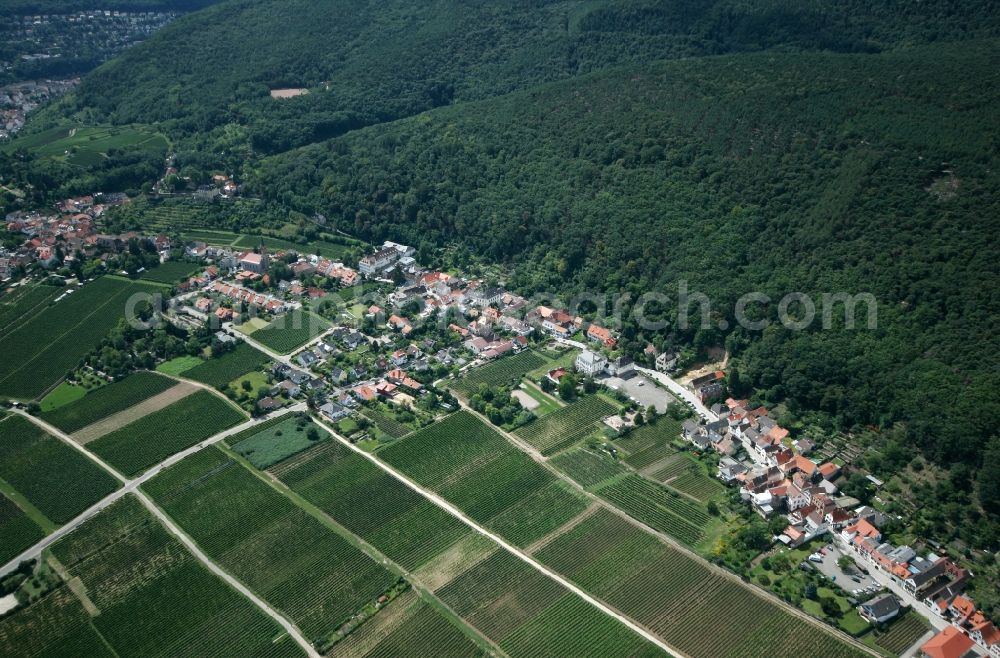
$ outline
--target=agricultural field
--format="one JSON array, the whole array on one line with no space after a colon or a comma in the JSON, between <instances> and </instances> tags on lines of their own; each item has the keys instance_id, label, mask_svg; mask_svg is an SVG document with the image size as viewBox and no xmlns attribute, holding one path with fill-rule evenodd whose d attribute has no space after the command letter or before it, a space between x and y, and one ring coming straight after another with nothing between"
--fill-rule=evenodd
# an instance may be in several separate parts
<instances>
[{"instance_id":1,"label":"agricultural field","mask_svg":"<svg viewBox=\"0 0 1000 658\"><path fill-rule=\"evenodd\" d=\"M531 496L496 516L488 522L487 527L518 547L524 547L554 531L584 511L588 506L588 500L561 481L555 480Z\"/></svg>"},{"instance_id":2,"label":"agricultural field","mask_svg":"<svg viewBox=\"0 0 1000 658\"><path fill-rule=\"evenodd\" d=\"M131 374L118 381L89 392L82 398L41 415L43 420L67 433L71 433L118 413L171 388L177 384L175 380L150 372L141 371Z\"/></svg>"},{"instance_id":3,"label":"agricultural field","mask_svg":"<svg viewBox=\"0 0 1000 658\"><path fill-rule=\"evenodd\" d=\"M45 532L11 500L4 494L0 493L0 564L4 564L45 537Z\"/></svg>"},{"instance_id":4,"label":"agricultural field","mask_svg":"<svg viewBox=\"0 0 1000 658\"><path fill-rule=\"evenodd\" d=\"M616 476L627 472L626 468L608 454L599 454L584 448L578 448L558 455L549 460L551 464L583 487L589 489L606 481Z\"/></svg>"},{"instance_id":5,"label":"agricultural field","mask_svg":"<svg viewBox=\"0 0 1000 658\"><path fill-rule=\"evenodd\" d=\"M589 396L534 420L514 431L516 435L523 439L546 455L551 455L571 446L596 431L599 427L602 419L618 412L618 407L598 396Z\"/></svg>"},{"instance_id":6,"label":"agricultural field","mask_svg":"<svg viewBox=\"0 0 1000 658\"><path fill-rule=\"evenodd\" d=\"M894 655L900 655L916 642L929 628L928 624L918 613L911 611L892 622L888 629L882 632L873 631L873 643Z\"/></svg>"},{"instance_id":7,"label":"agricultural field","mask_svg":"<svg viewBox=\"0 0 1000 658\"><path fill-rule=\"evenodd\" d=\"M167 261L152 269L146 271L139 277L143 280L157 283L172 284L185 280L191 276L204 270L204 266L200 264L181 261Z\"/></svg>"},{"instance_id":8,"label":"agricultural field","mask_svg":"<svg viewBox=\"0 0 1000 658\"><path fill-rule=\"evenodd\" d=\"M597 486L594 490L597 494L634 518L657 530L666 534L689 546L695 546L704 538L705 528L712 520L705 508L690 500L660 485L648 481L638 475L631 473Z\"/></svg>"},{"instance_id":9,"label":"agricultural field","mask_svg":"<svg viewBox=\"0 0 1000 658\"><path fill-rule=\"evenodd\" d=\"M219 450L212 448L200 451L161 473L145 484L144 488L154 499L212 559L256 592L295 623L312 642L323 647L345 620L397 584L398 576L372 560L341 536L319 522L261 479Z\"/></svg>"},{"instance_id":10,"label":"agricultural field","mask_svg":"<svg viewBox=\"0 0 1000 658\"><path fill-rule=\"evenodd\" d=\"M363 408L360 413L369 419L374 423L378 430L386 435L391 439L398 439L408 434L414 429L377 410L369 408Z\"/></svg>"},{"instance_id":11,"label":"agricultural field","mask_svg":"<svg viewBox=\"0 0 1000 658\"><path fill-rule=\"evenodd\" d=\"M224 387L232 381L249 373L260 370L271 361L266 355L245 342L241 342L232 350L222 355L199 364L188 370L180 372L180 376L204 383L215 388Z\"/></svg>"},{"instance_id":12,"label":"agricultural field","mask_svg":"<svg viewBox=\"0 0 1000 658\"><path fill-rule=\"evenodd\" d=\"M270 472L294 491L403 567L411 571L420 567L470 532L467 526L434 505L392 476L336 441L326 440L310 450L271 468Z\"/></svg>"},{"instance_id":13,"label":"agricultural field","mask_svg":"<svg viewBox=\"0 0 1000 658\"><path fill-rule=\"evenodd\" d=\"M301 420L292 414L277 418L281 421L265 427L254 428L256 432L234 443L227 441L234 451L244 457L257 469L266 469L294 455L315 445L315 441L310 440L307 435L307 429L313 424L306 419Z\"/></svg>"},{"instance_id":14,"label":"agricultural field","mask_svg":"<svg viewBox=\"0 0 1000 658\"><path fill-rule=\"evenodd\" d=\"M715 478L707 474L701 465L692 460L687 453L678 453L655 463L643 471L648 476L676 490L686 494L701 502L705 502L725 492L725 486Z\"/></svg>"},{"instance_id":15,"label":"agricultural field","mask_svg":"<svg viewBox=\"0 0 1000 658\"><path fill-rule=\"evenodd\" d=\"M205 360L197 356L184 355L171 359L160 364L156 367L156 371L168 375L175 376L179 376L188 371L205 362Z\"/></svg>"},{"instance_id":16,"label":"agricultural field","mask_svg":"<svg viewBox=\"0 0 1000 658\"><path fill-rule=\"evenodd\" d=\"M469 394L476 391L481 384L486 384L492 386L515 386L525 374L547 364L549 360L533 350L528 350L516 355L505 357L480 367L470 370L460 378L450 384L451 388L465 394Z\"/></svg>"},{"instance_id":17,"label":"agricultural field","mask_svg":"<svg viewBox=\"0 0 1000 658\"><path fill-rule=\"evenodd\" d=\"M119 487L117 480L77 450L45 432L21 416L11 416L0 421L0 478L11 486L52 522L61 526Z\"/></svg>"},{"instance_id":18,"label":"agricultural field","mask_svg":"<svg viewBox=\"0 0 1000 658\"><path fill-rule=\"evenodd\" d=\"M469 412L461 411L378 451L380 458L419 483L432 489L456 505L477 522L485 524L502 513L526 500L552 482L556 477L517 449L494 429Z\"/></svg>"},{"instance_id":19,"label":"agricultural field","mask_svg":"<svg viewBox=\"0 0 1000 658\"><path fill-rule=\"evenodd\" d=\"M167 457L245 420L245 416L229 403L207 391L199 390L173 404L131 423L88 444L88 448L126 476L132 476L161 461Z\"/></svg>"},{"instance_id":20,"label":"agricultural field","mask_svg":"<svg viewBox=\"0 0 1000 658\"><path fill-rule=\"evenodd\" d=\"M616 447L626 453L625 462L637 469L643 469L677 452L674 442L680 438L682 421L676 420L659 415L654 422L633 429L624 437L615 442Z\"/></svg>"},{"instance_id":21,"label":"agricultural field","mask_svg":"<svg viewBox=\"0 0 1000 658\"><path fill-rule=\"evenodd\" d=\"M80 358L94 348L125 314L128 297L137 292L155 293L162 290L160 286L110 277L104 277L78 288L65 288L65 297L11 328L2 338L7 353L20 355L18 359L8 359L0 362L0 395L20 399L32 399L42 394L78 364Z\"/></svg>"},{"instance_id":22,"label":"agricultural field","mask_svg":"<svg viewBox=\"0 0 1000 658\"><path fill-rule=\"evenodd\" d=\"M19 324L26 321L46 308L49 303L65 291L65 288L43 285L22 284L11 291L0 296L0 338L2 338Z\"/></svg>"},{"instance_id":23,"label":"agricultural field","mask_svg":"<svg viewBox=\"0 0 1000 658\"><path fill-rule=\"evenodd\" d=\"M364 658L423 658L428 655L437 658L472 658L483 655L478 646L457 627L429 604L421 602L407 619L365 654Z\"/></svg>"},{"instance_id":24,"label":"agricultural field","mask_svg":"<svg viewBox=\"0 0 1000 658\"><path fill-rule=\"evenodd\" d=\"M203 242L210 245L225 246L231 246L236 240L240 238L239 234L226 231L216 230L207 230L191 229L182 231L181 238L187 242Z\"/></svg>"},{"instance_id":25,"label":"agricultural field","mask_svg":"<svg viewBox=\"0 0 1000 658\"><path fill-rule=\"evenodd\" d=\"M165 138L160 134L144 126L120 126L68 127L64 126L21 137L0 148L8 152L21 148L29 149L37 158L49 158L61 160L71 165L84 167L96 164L106 157L109 150L140 147L147 152L166 152L168 144Z\"/></svg>"},{"instance_id":26,"label":"agricultural field","mask_svg":"<svg viewBox=\"0 0 1000 658\"><path fill-rule=\"evenodd\" d=\"M331 325L328 321L308 311L296 309L277 318L270 323L265 328L259 329L253 333L254 339L275 352L285 355L292 353L298 348L329 329Z\"/></svg>"},{"instance_id":27,"label":"agricultural field","mask_svg":"<svg viewBox=\"0 0 1000 658\"><path fill-rule=\"evenodd\" d=\"M304 653L277 623L201 565L134 497L128 495L58 542L52 548L53 559L58 560L70 580L37 602L0 621L0 655L15 657L39 655L119 656L264 655L290 658Z\"/></svg>"},{"instance_id":28,"label":"agricultural field","mask_svg":"<svg viewBox=\"0 0 1000 658\"><path fill-rule=\"evenodd\" d=\"M150 232L169 232L174 231L199 230L211 222L209 205L196 203L186 198L168 199L154 201L146 197L141 197L126 205L113 208L109 211L112 218L116 220L123 220L130 225L139 226Z\"/></svg>"},{"instance_id":29,"label":"agricultural field","mask_svg":"<svg viewBox=\"0 0 1000 658\"><path fill-rule=\"evenodd\" d=\"M473 566L457 578L435 592L448 606L514 658L525 656L591 656L598 658L609 656L657 656L663 653L619 622L580 598L515 556L505 551L498 551Z\"/></svg>"}]
</instances>

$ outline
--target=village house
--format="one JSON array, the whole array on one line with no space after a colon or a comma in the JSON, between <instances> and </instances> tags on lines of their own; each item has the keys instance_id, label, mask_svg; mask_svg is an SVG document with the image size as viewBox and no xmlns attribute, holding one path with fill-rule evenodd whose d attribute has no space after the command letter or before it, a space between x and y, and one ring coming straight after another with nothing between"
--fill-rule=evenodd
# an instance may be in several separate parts
<instances>
[{"instance_id":1,"label":"village house","mask_svg":"<svg viewBox=\"0 0 1000 658\"><path fill-rule=\"evenodd\" d=\"M586 336L588 340L599 343L603 346L609 349L613 349L617 346L617 341L609 330L596 324L591 324L587 329Z\"/></svg>"},{"instance_id":2,"label":"village house","mask_svg":"<svg viewBox=\"0 0 1000 658\"><path fill-rule=\"evenodd\" d=\"M589 376L595 376L604 372L608 366L608 361L602 356L589 350L583 350L576 358L574 363L576 371Z\"/></svg>"},{"instance_id":3,"label":"village house","mask_svg":"<svg viewBox=\"0 0 1000 658\"><path fill-rule=\"evenodd\" d=\"M870 623L875 624L883 624L898 616L902 609L896 597L890 593L887 593L874 598L862 604L858 607L858 611L861 617Z\"/></svg>"}]
</instances>

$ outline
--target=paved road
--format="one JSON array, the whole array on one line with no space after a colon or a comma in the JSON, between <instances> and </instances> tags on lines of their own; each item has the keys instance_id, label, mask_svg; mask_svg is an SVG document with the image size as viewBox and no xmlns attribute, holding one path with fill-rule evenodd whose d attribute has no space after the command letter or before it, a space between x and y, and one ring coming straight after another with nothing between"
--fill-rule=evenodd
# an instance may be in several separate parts
<instances>
[{"instance_id":1,"label":"paved road","mask_svg":"<svg viewBox=\"0 0 1000 658\"><path fill-rule=\"evenodd\" d=\"M223 331L246 342L256 349L262 352L272 359L300 371L303 367L293 362L291 356L303 350L316 345L338 328L334 326L292 351L290 355L281 355L249 336L240 332L233 327L231 323L228 323L223 326Z\"/></svg>"},{"instance_id":2,"label":"paved road","mask_svg":"<svg viewBox=\"0 0 1000 658\"><path fill-rule=\"evenodd\" d=\"M423 487L378 459L373 455L360 449L345 438L340 436L317 418L318 423L335 439L345 446L368 460L381 469L464 523L478 533L492 540L537 570L560 584L606 614L616 619L641 636L676 658L685 658L685 655L672 648L657 637L628 618L620 614L547 567L520 549L510 544L504 539L481 526L452 504L435 493Z\"/></svg>"}]
</instances>

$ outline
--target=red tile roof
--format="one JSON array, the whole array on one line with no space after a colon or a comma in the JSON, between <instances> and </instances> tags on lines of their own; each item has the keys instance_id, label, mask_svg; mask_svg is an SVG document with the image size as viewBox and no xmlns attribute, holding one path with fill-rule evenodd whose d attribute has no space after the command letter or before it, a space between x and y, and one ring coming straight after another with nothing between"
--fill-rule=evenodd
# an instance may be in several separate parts
<instances>
[{"instance_id":1,"label":"red tile roof","mask_svg":"<svg viewBox=\"0 0 1000 658\"><path fill-rule=\"evenodd\" d=\"M975 643L954 626L949 626L922 646L920 651L930 658L963 658L973 647Z\"/></svg>"}]
</instances>

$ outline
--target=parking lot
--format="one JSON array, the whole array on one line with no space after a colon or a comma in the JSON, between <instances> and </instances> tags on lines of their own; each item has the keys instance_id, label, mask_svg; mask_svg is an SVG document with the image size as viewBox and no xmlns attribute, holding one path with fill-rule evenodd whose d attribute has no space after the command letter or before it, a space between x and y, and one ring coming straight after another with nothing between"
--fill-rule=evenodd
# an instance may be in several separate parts
<instances>
[{"instance_id":1,"label":"parking lot","mask_svg":"<svg viewBox=\"0 0 1000 658\"><path fill-rule=\"evenodd\" d=\"M841 569L837 563L843 554L835 544L829 543L823 545L817 545L817 553L821 548L825 550L825 554L821 563L810 562L817 570L851 595L857 590L862 590L873 587L881 587L877 581L870 576L853 567L845 571Z\"/></svg>"},{"instance_id":2,"label":"parking lot","mask_svg":"<svg viewBox=\"0 0 1000 658\"><path fill-rule=\"evenodd\" d=\"M639 373L627 379L616 377L609 377L601 381L604 385L623 392L644 408L652 406L661 414L665 412L668 406L674 399L672 395L659 387L645 376Z\"/></svg>"}]
</instances>

